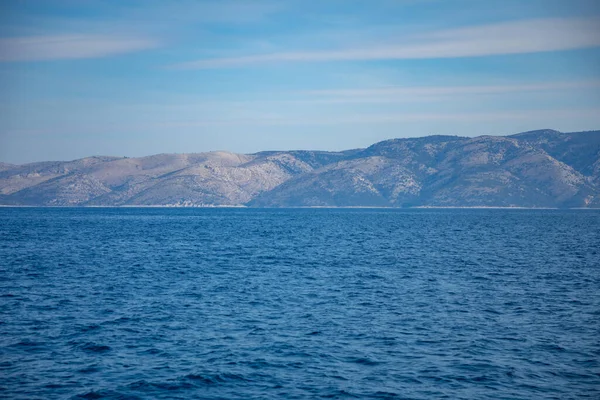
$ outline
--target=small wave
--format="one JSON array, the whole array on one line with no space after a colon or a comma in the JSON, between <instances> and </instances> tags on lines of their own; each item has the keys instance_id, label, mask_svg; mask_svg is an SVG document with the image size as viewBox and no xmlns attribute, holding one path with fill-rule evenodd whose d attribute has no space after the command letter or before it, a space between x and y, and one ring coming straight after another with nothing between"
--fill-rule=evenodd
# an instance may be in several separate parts
<instances>
[{"instance_id":1,"label":"small wave","mask_svg":"<svg viewBox=\"0 0 600 400\"><path fill-rule=\"evenodd\" d=\"M100 326L96 324L90 324L88 325L81 325L77 327L77 330L82 333L88 333L86 332L94 331L100 329Z\"/></svg>"},{"instance_id":2,"label":"small wave","mask_svg":"<svg viewBox=\"0 0 600 400\"><path fill-rule=\"evenodd\" d=\"M230 373L224 373L222 374L189 374L183 377L185 379L201 383L205 385L215 385L230 382L245 382L249 380L241 375Z\"/></svg>"},{"instance_id":3,"label":"small wave","mask_svg":"<svg viewBox=\"0 0 600 400\"><path fill-rule=\"evenodd\" d=\"M102 369L96 364L93 364L77 370L78 373L83 374L88 374L98 372Z\"/></svg>"},{"instance_id":4,"label":"small wave","mask_svg":"<svg viewBox=\"0 0 600 400\"><path fill-rule=\"evenodd\" d=\"M162 351L156 348L152 347L152 348L146 350L142 353L154 355L162 353Z\"/></svg>"},{"instance_id":5,"label":"small wave","mask_svg":"<svg viewBox=\"0 0 600 400\"><path fill-rule=\"evenodd\" d=\"M44 385L45 388L52 389L59 389L65 387L66 385L54 383L52 383Z\"/></svg>"},{"instance_id":6,"label":"small wave","mask_svg":"<svg viewBox=\"0 0 600 400\"><path fill-rule=\"evenodd\" d=\"M214 377L201 375L193 374L189 374L185 376L185 378L190 380L199 382L208 385L216 384L220 382L219 380Z\"/></svg>"},{"instance_id":7,"label":"small wave","mask_svg":"<svg viewBox=\"0 0 600 400\"><path fill-rule=\"evenodd\" d=\"M340 375L328 375L329 378L332 378L338 380L344 381L348 381L348 379Z\"/></svg>"},{"instance_id":8,"label":"small wave","mask_svg":"<svg viewBox=\"0 0 600 400\"><path fill-rule=\"evenodd\" d=\"M34 341L29 339L24 339L10 346L13 347L28 349L34 349L39 348L44 346L45 345L41 342Z\"/></svg>"},{"instance_id":9,"label":"small wave","mask_svg":"<svg viewBox=\"0 0 600 400\"><path fill-rule=\"evenodd\" d=\"M377 391L373 396L369 396L369 397L378 398L385 398L383 399L392 398L396 398L400 396L396 393L392 392L381 391Z\"/></svg>"},{"instance_id":10,"label":"small wave","mask_svg":"<svg viewBox=\"0 0 600 400\"><path fill-rule=\"evenodd\" d=\"M351 362L362 365L373 366L378 365L381 363L367 358L354 358L356 359L352 359Z\"/></svg>"},{"instance_id":11,"label":"small wave","mask_svg":"<svg viewBox=\"0 0 600 400\"><path fill-rule=\"evenodd\" d=\"M106 396L99 392L95 392L91 391L93 392L88 392L84 394L80 394L75 397L77 398L86 399L90 400L101 399L105 397Z\"/></svg>"},{"instance_id":12,"label":"small wave","mask_svg":"<svg viewBox=\"0 0 600 400\"><path fill-rule=\"evenodd\" d=\"M538 345L538 347L544 350L554 352L563 352L567 350L563 347L557 344L540 344L542 345Z\"/></svg>"},{"instance_id":13,"label":"small wave","mask_svg":"<svg viewBox=\"0 0 600 400\"><path fill-rule=\"evenodd\" d=\"M111 347L106 345L98 344L92 342L88 342L79 346L79 348L87 352L96 353L103 353L107 352L111 350Z\"/></svg>"},{"instance_id":14,"label":"small wave","mask_svg":"<svg viewBox=\"0 0 600 400\"><path fill-rule=\"evenodd\" d=\"M127 395L127 396L121 393L114 391L100 390L98 391L91 391L84 393L75 395L72 399L81 399L92 400L108 398L115 400L136 400L140 398L136 396Z\"/></svg>"},{"instance_id":15,"label":"small wave","mask_svg":"<svg viewBox=\"0 0 600 400\"><path fill-rule=\"evenodd\" d=\"M128 384L127 387L133 390L140 391L147 391L162 390L173 391L185 389L191 389L195 386L187 382L150 382L143 380Z\"/></svg>"},{"instance_id":16,"label":"small wave","mask_svg":"<svg viewBox=\"0 0 600 400\"><path fill-rule=\"evenodd\" d=\"M334 399L343 398L359 398L359 396L346 391L342 389L336 389L320 396L318 397L325 398L336 398Z\"/></svg>"}]
</instances>

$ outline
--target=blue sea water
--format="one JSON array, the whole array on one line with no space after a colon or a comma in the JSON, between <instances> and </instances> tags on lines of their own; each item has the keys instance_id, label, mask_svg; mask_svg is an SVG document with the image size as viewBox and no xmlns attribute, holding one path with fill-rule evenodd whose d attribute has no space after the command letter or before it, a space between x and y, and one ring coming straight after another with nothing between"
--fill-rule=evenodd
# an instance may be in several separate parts
<instances>
[{"instance_id":1,"label":"blue sea water","mask_svg":"<svg viewBox=\"0 0 600 400\"><path fill-rule=\"evenodd\" d=\"M0 208L0 397L14 399L178 399L359 398L538 399L600 398L600 211L541 210L219 209L88 209Z\"/></svg>"}]
</instances>

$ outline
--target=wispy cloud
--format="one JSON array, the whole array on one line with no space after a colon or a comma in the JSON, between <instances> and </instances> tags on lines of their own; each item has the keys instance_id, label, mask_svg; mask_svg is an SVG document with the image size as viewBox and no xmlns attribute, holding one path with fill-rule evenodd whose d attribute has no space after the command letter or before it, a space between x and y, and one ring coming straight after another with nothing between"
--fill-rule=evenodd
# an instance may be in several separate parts
<instances>
[{"instance_id":1,"label":"wispy cloud","mask_svg":"<svg viewBox=\"0 0 600 400\"><path fill-rule=\"evenodd\" d=\"M171 67L181 69L200 69L238 67L256 64L292 62L314 62L370 60L417 59L475 57L498 55L531 53L557 51L596 47L600 46L600 18L554 18L552 19L537 19L514 21L433 32L394 40L384 39L370 47L334 49L327 51L291 51L223 58L204 59L177 64Z\"/></svg>"},{"instance_id":2,"label":"wispy cloud","mask_svg":"<svg viewBox=\"0 0 600 400\"><path fill-rule=\"evenodd\" d=\"M600 80L591 80L587 81L559 82L524 84L453 86L433 86L407 87L393 86L370 88L346 89L315 90L302 91L298 93L315 97L306 101L316 101L323 100L327 102L384 102L398 100L408 100L412 101L418 98L434 98L451 96L488 95L497 95L515 93L524 94L522 93L557 91L576 89L587 89L600 88Z\"/></svg>"},{"instance_id":3,"label":"wispy cloud","mask_svg":"<svg viewBox=\"0 0 600 400\"><path fill-rule=\"evenodd\" d=\"M0 62L53 60L60 59L73 59L96 58L104 57L133 52L156 47L160 44L155 39L104 35L67 34L69 35L53 35L7 38L0 39Z\"/></svg>"},{"instance_id":4,"label":"wispy cloud","mask_svg":"<svg viewBox=\"0 0 600 400\"><path fill-rule=\"evenodd\" d=\"M169 105L163 107L202 109L206 108L231 110L252 106L261 106L265 109L273 109L281 105L291 105L339 104L350 103L354 104L423 102L427 103L433 101L453 99L479 101L484 96L494 98L505 95L521 99L528 95L555 93L596 93L600 86L600 80L579 80L581 81L521 83L509 82L504 84L488 85L440 86L387 86L289 91L271 91L246 93L242 92L236 92L233 98L226 99L207 96L181 96L169 97ZM166 93L157 94L161 100L165 100Z\"/></svg>"},{"instance_id":5,"label":"wispy cloud","mask_svg":"<svg viewBox=\"0 0 600 400\"><path fill-rule=\"evenodd\" d=\"M211 127L220 126L312 126L331 126L357 124L383 124L407 122L429 122L436 121L459 122L485 122L523 120L523 121L544 119L548 120L564 118L597 118L600 113L600 108L588 108L586 109L561 109L519 110L490 112L446 113L440 112L384 113L323 116L310 115L302 118L282 115L271 115L248 117L208 118L200 120L170 121L160 121L154 122L150 125L143 123L135 125L121 126L120 128L134 129Z\"/></svg>"}]
</instances>

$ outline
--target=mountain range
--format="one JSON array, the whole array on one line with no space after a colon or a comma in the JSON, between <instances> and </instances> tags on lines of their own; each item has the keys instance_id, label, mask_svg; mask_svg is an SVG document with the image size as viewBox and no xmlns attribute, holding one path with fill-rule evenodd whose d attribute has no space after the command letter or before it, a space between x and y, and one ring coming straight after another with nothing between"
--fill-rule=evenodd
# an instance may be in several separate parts
<instances>
[{"instance_id":1,"label":"mountain range","mask_svg":"<svg viewBox=\"0 0 600 400\"><path fill-rule=\"evenodd\" d=\"M508 136L481 136L477 137L433 136L385 140L366 148L338 152L316 151L268 151L251 154L216 152L181 154L161 154L138 158L97 156L71 161L38 162L20 165L0 163L0 204L31 206L232 206L277 207L360 206L389 207L520 207L600 208L600 131L566 133L545 129Z\"/></svg>"}]
</instances>

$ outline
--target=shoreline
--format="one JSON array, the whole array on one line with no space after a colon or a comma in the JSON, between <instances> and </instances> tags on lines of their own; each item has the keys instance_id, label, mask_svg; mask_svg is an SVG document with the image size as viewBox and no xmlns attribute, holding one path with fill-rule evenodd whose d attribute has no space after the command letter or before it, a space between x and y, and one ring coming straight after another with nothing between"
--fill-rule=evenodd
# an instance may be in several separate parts
<instances>
[{"instance_id":1,"label":"shoreline","mask_svg":"<svg viewBox=\"0 0 600 400\"><path fill-rule=\"evenodd\" d=\"M439 209L488 209L511 210L600 210L600 208L586 207L561 208L555 207L528 207L486 206L418 206L405 208L401 207L371 206L298 206L276 207L250 207L243 205L222 205L190 206L168 205L128 205L116 206L112 205L100 206L95 205L91 206L80 205L70 206L46 206L24 205L4 205L0 204L0 208L40 208L53 209L57 208L74 209L114 208L117 209L138 208L183 209L254 209L258 210L299 209L370 209L393 210L416 210Z\"/></svg>"}]
</instances>

